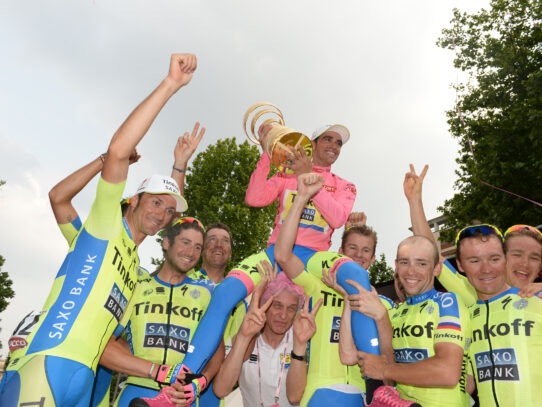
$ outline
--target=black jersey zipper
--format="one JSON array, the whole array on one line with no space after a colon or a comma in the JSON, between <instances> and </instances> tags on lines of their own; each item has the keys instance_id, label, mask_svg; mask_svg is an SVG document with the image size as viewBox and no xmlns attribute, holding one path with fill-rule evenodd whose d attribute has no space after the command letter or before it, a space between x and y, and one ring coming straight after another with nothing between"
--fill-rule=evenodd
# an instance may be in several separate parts
<instances>
[{"instance_id":1,"label":"black jersey zipper","mask_svg":"<svg viewBox=\"0 0 542 407\"><path fill-rule=\"evenodd\" d=\"M490 359L492 367L491 376L491 382L493 395L496 407L499 407L495 386L495 368L496 370L493 354L493 350L489 330L489 317L490 309L488 300L485 300L486 308L486 326L485 333L487 337L489 348Z\"/></svg>"}]
</instances>

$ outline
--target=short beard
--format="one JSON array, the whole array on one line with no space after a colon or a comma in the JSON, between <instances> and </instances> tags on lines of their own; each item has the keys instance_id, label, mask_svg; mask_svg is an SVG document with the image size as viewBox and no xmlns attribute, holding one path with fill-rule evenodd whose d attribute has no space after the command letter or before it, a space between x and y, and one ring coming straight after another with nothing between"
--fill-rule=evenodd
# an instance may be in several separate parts
<instances>
[{"instance_id":1,"label":"short beard","mask_svg":"<svg viewBox=\"0 0 542 407\"><path fill-rule=\"evenodd\" d=\"M195 264L187 270L184 270L182 269L178 266L175 263L170 257L167 251L165 253L165 261L173 271L180 274L185 275L192 269Z\"/></svg>"}]
</instances>

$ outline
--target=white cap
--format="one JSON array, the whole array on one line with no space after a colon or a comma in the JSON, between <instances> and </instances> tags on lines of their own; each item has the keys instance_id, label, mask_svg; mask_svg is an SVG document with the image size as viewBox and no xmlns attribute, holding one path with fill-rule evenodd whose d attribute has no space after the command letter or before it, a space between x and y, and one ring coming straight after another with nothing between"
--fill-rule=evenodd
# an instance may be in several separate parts
<instances>
[{"instance_id":1,"label":"white cap","mask_svg":"<svg viewBox=\"0 0 542 407\"><path fill-rule=\"evenodd\" d=\"M333 125L327 125L320 127L314 131L312 135L311 140L315 140L323 134L327 132L334 132L340 135L342 139L344 145L349 139L350 135L349 131L345 126L338 124Z\"/></svg>"},{"instance_id":2,"label":"white cap","mask_svg":"<svg viewBox=\"0 0 542 407\"><path fill-rule=\"evenodd\" d=\"M169 194L173 196L176 202L176 212L183 212L187 210L188 206L186 200L181 196L179 188L176 182L173 178L166 176L155 174L144 180L138 188L136 194L142 193L155 194Z\"/></svg>"}]
</instances>

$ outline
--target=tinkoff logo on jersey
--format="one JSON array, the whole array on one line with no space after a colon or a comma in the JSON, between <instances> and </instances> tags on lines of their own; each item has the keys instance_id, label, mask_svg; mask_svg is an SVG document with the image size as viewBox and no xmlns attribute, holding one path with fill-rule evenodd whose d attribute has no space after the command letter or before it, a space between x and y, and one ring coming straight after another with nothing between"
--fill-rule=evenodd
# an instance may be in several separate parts
<instances>
[{"instance_id":1,"label":"tinkoff logo on jersey","mask_svg":"<svg viewBox=\"0 0 542 407\"><path fill-rule=\"evenodd\" d=\"M531 336L531 333L535 325L535 321L531 320L522 321L524 320L522 318L518 318L510 323L505 322L498 324L491 324L490 326L484 325L483 329L473 329L472 334L473 342L491 337L512 335L517 336Z\"/></svg>"},{"instance_id":2,"label":"tinkoff logo on jersey","mask_svg":"<svg viewBox=\"0 0 542 407\"><path fill-rule=\"evenodd\" d=\"M162 349L166 348L171 349L183 354L187 353L191 329L175 325L162 323L147 323L145 327L145 333L143 346L149 348L158 348Z\"/></svg>"},{"instance_id":3,"label":"tinkoff logo on jersey","mask_svg":"<svg viewBox=\"0 0 542 407\"><path fill-rule=\"evenodd\" d=\"M340 316L333 316L330 335L330 343L338 343L339 341L339 334L341 318Z\"/></svg>"},{"instance_id":4,"label":"tinkoff logo on jersey","mask_svg":"<svg viewBox=\"0 0 542 407\"><path fill-rule=\"evenodd\" d=\"M394 349L395 361L398 363L411 363L418 362L425 359L429 358L429 350L425 348L400 348Z\"/></svg>"},{"instance_id":5,"label":"tinkoff logo on jersey","mask_svg":"<svg viewBox=\"0 0 542 407\"><path fill-rule=\"evenodd\" d=\"M127 306L128 300L124 295L117 284L114 282L112 289L104 306L116 319L119 322Z\"/></svg>"},{"instance_id":6,"label":"tinkoff logo on jersey","mask_svg":"<svg viewBox=\"0 0 542 407\"><path fill-rule=\"evenodd\" d=\"M494 379L500 381L520 381L519 369L514 348L501 348L499 349L494 349L492 353L488 351L481 352L474 355L476 365L478 382L484 382L492 379L492 372L494 369Z\"/></svg>"},{"instance_id":7,"label":"tinkoff logo on jersey","mask_svg":"<svg viewBox=\"0 0 542 407\"><path fill-rule=\"evenodd\" d=\"M431 320L424 325L412 325L403 323L400 327L393 328L393 338L410 337L420 337L424 336L428 338L432 338L432 334L434 329L434 324Z\"/></svg>"}]
</instances>

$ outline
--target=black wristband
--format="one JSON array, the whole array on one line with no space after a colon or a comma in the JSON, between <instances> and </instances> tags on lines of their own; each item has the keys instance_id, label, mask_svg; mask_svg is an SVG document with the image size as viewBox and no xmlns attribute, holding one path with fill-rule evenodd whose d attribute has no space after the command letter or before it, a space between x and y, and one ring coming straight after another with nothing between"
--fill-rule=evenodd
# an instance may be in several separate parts
<instances>
[{"instance_id":1,"label":"black wristband","mask_svg":"<svg viewBox=\"0 0 542 407\"><path fill-rule=\"evenodd\" d=\"M294 353L293 350L292 350L290 354L292 359L298 360L301 361L305 361L307 360L305 356L306 355L301 356Z\"/></svg>"}]
</instances>

